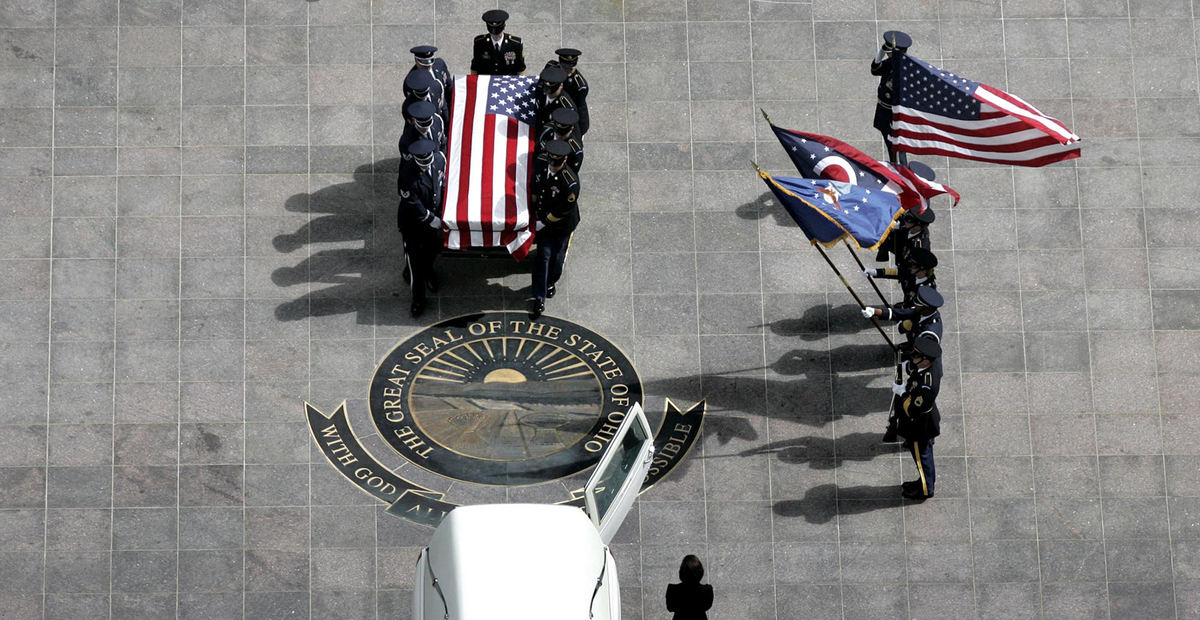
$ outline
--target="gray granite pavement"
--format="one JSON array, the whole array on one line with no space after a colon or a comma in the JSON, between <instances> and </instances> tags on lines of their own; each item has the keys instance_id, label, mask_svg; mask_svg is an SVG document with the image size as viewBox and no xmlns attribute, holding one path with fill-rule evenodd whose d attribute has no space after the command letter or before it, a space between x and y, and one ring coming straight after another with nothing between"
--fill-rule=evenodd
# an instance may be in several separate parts
<instances>
[{"instance_id":1,"label":"gray granite pavement","mask_svg":"<svg viewBox=\"0 0 1200 620\"><path fill-rule=\"evenodd\" d=\"M1200 108L1195 7L1187 0L625 0L511 0L509 31L524 36L530 67L539 67L560 44L578 47L592 88L580 227L551 314L585 325L622 347L640 373L650 411L707 400L704 436L682 464L643 497L616 540L625 618L667 618L662 595L685 552L700 555L718 595L712 618L1200 618L1200 277L1193 263L1200 233ZM401 84L416 43L436 43L453 71L464 72L487 0L6 0L0 11L0 618L407 618L414 559L432 530L393 516L339 475L316 447L303 416L304 400L330 410L345 399L358 428L367 426L366 390L377 363L396 343L439 319L484 309L523 310L529 268L510 261L447 257L437 267L445 283L425 318L410 320L393 217ZM933 236L947 327L937 497L921 504L900 501L897 484L913 475L911 459L878 441L889 396L888 353L841 285L752 173L751 159L776 174L795 174L758 110L782 126L830 134L881 157L868 64L883 30L911 32L915 56L1021 95L1083 136L1083 158L1037 170L925 158L964 198L953 210L939 198ZM458 485L456 502L548 501L538 490ZM831 257L866 294L846 251L833 247Z\"/></svg>"}]
</instances>

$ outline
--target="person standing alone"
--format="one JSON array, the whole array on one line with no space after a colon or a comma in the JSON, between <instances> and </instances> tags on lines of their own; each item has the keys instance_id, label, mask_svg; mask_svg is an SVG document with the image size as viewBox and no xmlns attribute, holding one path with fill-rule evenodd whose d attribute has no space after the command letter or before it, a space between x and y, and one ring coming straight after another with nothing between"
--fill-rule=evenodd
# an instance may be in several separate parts
<instances>
[{"instance_id":1,"label":"person standing alone","mask_svg":"<svg viewBox=\"0 0 1200 620\"><path fill-rule=\"evenodd\" d=\"M704 574L703 565L696 555L688 555L683 558L679 570L680 583L668 585L666 592L666 602L667 610L674 613L673 620L707 620L707 611L712 607L714 595L712 586L708 584L700 584Z\"/></svg>"}]
</instances>

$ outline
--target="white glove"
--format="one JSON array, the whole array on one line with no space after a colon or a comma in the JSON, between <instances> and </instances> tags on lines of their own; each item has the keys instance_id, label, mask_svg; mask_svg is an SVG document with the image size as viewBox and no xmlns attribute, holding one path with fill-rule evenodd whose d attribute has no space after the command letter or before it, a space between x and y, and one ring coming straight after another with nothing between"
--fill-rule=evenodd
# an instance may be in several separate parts
<instances>
[{"instance_id":1,"label":"white glove","mask_svg":"<svg viewBox=\"0 0 1200 620\"><path fill-rule=\"evenodd\" d=\"M430 226L435 229L440 230L442 229L443 223L442 219L435 215L430 222Z\"/></svg>"},{"instance_id":2,"label":"white glove","mask_svg":"<svg viewBox=\"0 0 1200 620\"><path fill-rule=\"evenodd\" d=\"M892 393L898 396L902 396L905 392L905 384L896 383L892 385L891 389Z\"/></svg>"},{"instance_id":3,"label":"white glove","mask_svg":"<svg viewBox=\"0 0 1200 620\"><path fill-rule=\"evenodd\" d=\"M861 312L864 318L871 318L875 316L876 309L872 307L866 307L861 310Z\"/></svg>"},{"instance_id":4,"label":"white glove","mask_svg":"<svg viewBox=\"0 0 1200 620\"><path fill-rule=\"evenodd\" d=\"M535 231L540 231L545 227L545 223L541 220L537 220L535 226Z\"/></svg>"},{"instance_id":5,"label":"white glove","mask_svg":"<svg viewBox=\"0 0 1200 620\"><path fill-rule=\"evenodd\" d=\"M864 276L869 277L876 277L878 274L878 270L874 268L867 268L862 271Z\"/></svg>"}]
</instances>

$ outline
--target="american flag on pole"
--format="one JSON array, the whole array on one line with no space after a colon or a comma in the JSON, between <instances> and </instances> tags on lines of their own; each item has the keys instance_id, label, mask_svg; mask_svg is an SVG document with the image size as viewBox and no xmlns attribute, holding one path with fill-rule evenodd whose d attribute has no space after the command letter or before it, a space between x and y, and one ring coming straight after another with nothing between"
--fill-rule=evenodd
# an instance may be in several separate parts
<instances>
[{"instance_id":1,"label":"american flag on pole","mask_svg":"<svg viewBox=\"0 0 1200 620\"><path fill-rule=\"evenodd\" d=\"M451 249L465 249L504 246L518 261L529 253L533 240L528 191L532 168L537 76L462 75L456 76L450 112L451 118L447 147L447 186L442 218L449 228L444 246Z\"/></svg>"},{"instance_id":2,"label":"american flag on pole","mask_svg":"<svg viewBox=\"0 0 1200 620\"><path fill-rule=\"evenodd\" d=\"M894 66L894 93L890 139L897 150L917 154L929 154L994 163L1035 167L1079 157L1078 137L1059 121L1042 113L1019 97L990 86L964 78L907 55L900 55Z\"/></svg>"}]
</instances>

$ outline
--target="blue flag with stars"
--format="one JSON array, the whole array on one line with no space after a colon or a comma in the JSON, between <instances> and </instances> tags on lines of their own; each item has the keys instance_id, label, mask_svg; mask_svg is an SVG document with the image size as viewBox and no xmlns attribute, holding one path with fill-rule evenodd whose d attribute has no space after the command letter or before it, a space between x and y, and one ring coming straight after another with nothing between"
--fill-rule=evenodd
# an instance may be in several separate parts
<instances>
[{"instance_id":1,"label":"blue flag with stars","mask_svg":"<svg viewBox=\"0 0 1200 620\"><path fill-rule=\"evenodd\" d=\"M860 247L874 249L889 235L892 223L902 211L899 198L894 194L883 191L875 191L858 185L823 179L804 179L773 176L759 169L760 176L810 241L828 246L850 236Z\"/></svg>"},{"instance_id":2,"label":"blue flag with stars","mask_svg":"<svg viewBox=\"0 0 1200 620\"><path fill-rule=\"evenodd\" d=\"M512 117L529 124L534 123L537 106L535 97L537 90L538 76L492 76L488 79L487 106L487 112Z\"/></svg>"}]
</instances>

